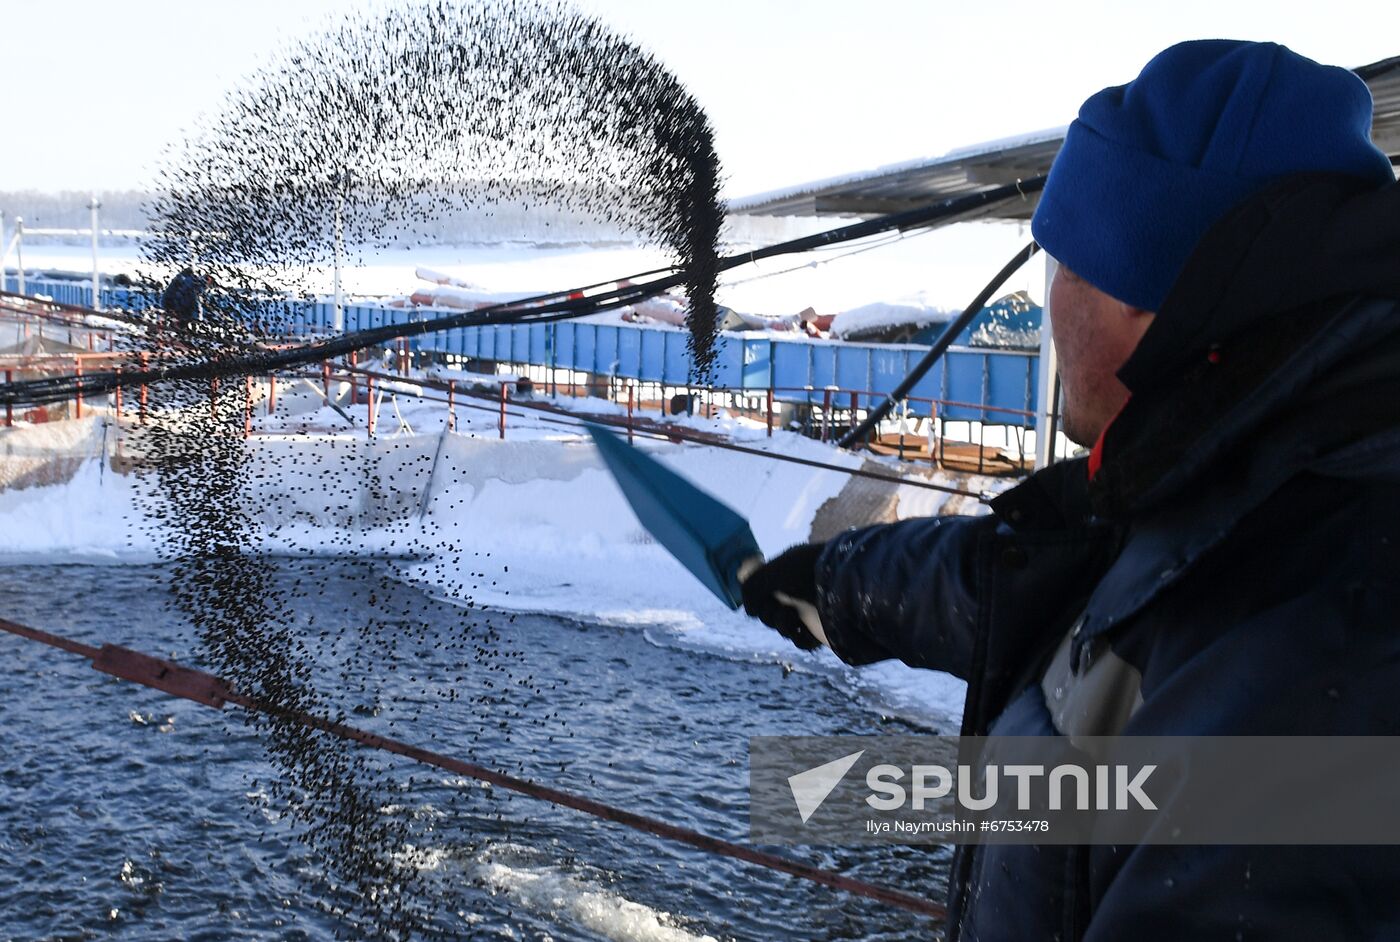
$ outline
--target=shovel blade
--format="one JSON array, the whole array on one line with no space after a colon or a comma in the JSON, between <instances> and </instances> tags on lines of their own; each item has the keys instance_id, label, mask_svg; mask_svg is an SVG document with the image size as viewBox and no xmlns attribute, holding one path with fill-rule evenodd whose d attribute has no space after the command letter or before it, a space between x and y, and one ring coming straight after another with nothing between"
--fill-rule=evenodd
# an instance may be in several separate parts
<instances>
[{"instance_id":1,"label":"shovel blade","mask_svg":"<svg viewBox=\"0 0 1400 942\"><path fill-rule=\"evenodd\" d=\"M602 457L644 529L704 585L732 610L741 604L739 569L743 561L761 554L747 520L731 508L674 471L601 426L589 425L588 429Z\"/></svg>"}]
</instances>

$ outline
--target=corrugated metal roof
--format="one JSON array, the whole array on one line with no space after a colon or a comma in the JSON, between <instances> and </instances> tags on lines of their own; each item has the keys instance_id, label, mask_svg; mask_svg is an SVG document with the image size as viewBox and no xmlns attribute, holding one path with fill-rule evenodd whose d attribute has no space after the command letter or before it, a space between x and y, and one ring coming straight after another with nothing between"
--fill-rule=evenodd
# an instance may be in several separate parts
<instances>
[{"instance_id":1,"label":"corrugated metal roof","mask_svg":"<svg viewBox=\"0 0 1400 942\"><path fill-rule=\"evenodd\" d=\"M1372 137L1375 142L1395 163L1400 156L1400 55L1355 70L1367 83L1373 96L1374 106Z\"/></svg>"},{"instance_id":2,"label":"corrugated metal roof","mask_svg":"<svg viewBox=\"0 0 1400 942\"><path fill-rule=\"evenodd\" d=\"M1046 174L1062 142L1066 128L1058 128L956 150L935 158L924 158L883 166L873 170L821 180L729 201L730 213L763 216L876 216L917 208L945 199ZM1400 55L1354 70L1368 83L1374 100L1373 141L1395 161L1400 158ZM1038 198L1034 197L982 210L965 218L1029 219Z\"/></svg>"}]
</instances>

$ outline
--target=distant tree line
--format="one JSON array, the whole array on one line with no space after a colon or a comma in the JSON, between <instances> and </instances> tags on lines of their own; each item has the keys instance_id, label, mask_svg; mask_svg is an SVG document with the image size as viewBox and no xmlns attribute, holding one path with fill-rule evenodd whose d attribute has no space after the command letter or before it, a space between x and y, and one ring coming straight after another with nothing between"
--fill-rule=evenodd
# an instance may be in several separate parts
<instances>
[{"instance_id":1,"label":"distant tree line","mask_svg":"<svg viewBox=\"0 0 1400 942\"><path fill-rule=\"evenodd\" d=\"M425 213L422 217L385 234L386 247L527 241L543 244L569 244L634 241L636 235L619 231L616 226L559 206L497 203L484 208L459 206L441 214ZM0 191L0 208L7 232L13 230L15 217L22 217L27 229L86 229L90 223L89 202L94 194L83 191L42 192L35 190ZM137 190L97 193L100 204L99 227L104 230L149 230L152 221L149 210L154 201L151 194ZM423 194L424 203L435 200L431 194Z\"/></svg>"},{"instance_id":2,"label":"distant tree line","mask_svg":"<svg viewBox=\"0 0 1400 942\"><path fill-rule=\"evenodd\" d=\"M11 231L16 217L22 217L27 228L87 228L90 223L89 205L94 193L87 191L44 192L36 190L0 191L0 213L3 213L6 230ZM122 229L145 230L150 222L143 205L149 200L148 194L138 190L124 190L96 194L101 204L99 227L103 229Z\"/></svg>"},{"instance_id":3,"label":"distant tree line","mask_svg":"<svg viewBox=\"0 0 1400 942\"><path fill-rule=\"evenodd\" d=\"M544 245L570 245L636 241L636 234L621 232L614 226L549 204L530 206L518 204L495 204L486 209L457 207L437 218L416 221L408 230L398 232L389 242L394 246L488 243L527 240ZM87 229L90 219L88 205L93 194L86 191L43 192L35 190L0 191L0 207L6 232L12 232L15 217L22 217L27 228ZM724 240L736 250L795 237L831 226L831 222L780 217L732 217L725 228ZM101 208L99 222L101 229L148 230L151 222L148 211L153 195L137 189L97 193ZM64 241L86 241L84 236Z\"/></svg>"}]
</instances>

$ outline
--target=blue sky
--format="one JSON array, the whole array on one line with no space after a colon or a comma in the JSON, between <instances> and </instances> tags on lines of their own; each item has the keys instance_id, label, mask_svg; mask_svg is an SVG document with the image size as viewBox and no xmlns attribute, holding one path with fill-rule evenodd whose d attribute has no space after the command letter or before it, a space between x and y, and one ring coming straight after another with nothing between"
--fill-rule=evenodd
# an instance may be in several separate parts
<instances>
[{"instance_id":1,"label":"blue sky","mask_svg":"<svg viewBox=\"0 0 1400 942\"><path fill-rule=\"evenodd\" d=\"M577 4L642 44L670 66L706 108L713 123L731 197L1067 123L1084 97L1103 86L1127 81L1159 49L1181 39L1215 36L1276 40L1321 61L1354 66L1400 53L1400 16L1389 1L1282 4L1277 2L955 3L895 0L772 2L764 0L582 0ZM197 3L158 0L48 1L9 4L0 22L6 125L46 133L21 143L8 133L0 155L0 189L101 189L138 186L150 179L162 147L202 112L217 109L222 92L292 39L309 35L345 9L390 6L345 0L249 0Z\"/></svg>"}]
</instances>

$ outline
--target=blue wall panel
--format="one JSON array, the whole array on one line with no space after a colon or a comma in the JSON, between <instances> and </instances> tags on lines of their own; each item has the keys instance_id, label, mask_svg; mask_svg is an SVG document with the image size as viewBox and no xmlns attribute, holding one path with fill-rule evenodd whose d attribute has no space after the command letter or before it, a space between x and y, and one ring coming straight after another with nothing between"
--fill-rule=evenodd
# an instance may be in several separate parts
<instances>
[{"instance_id":1,"label":"blue wall panel","mask_svg":"<svg viewBox=\"0 0 1400 942\"><path fill-rule=\"evenodd\" d=\"M596 332L592 329L592 325L574 325L574 339L573 356L571 366L576 370L593 371L595 362Z\"/></svg>"},{"instance_id":2,"label":"blue wall panel","mask_svg":"<svg viewBox=\"0 0 1400 942\"><path fill-rule=\"evenodd\" d=\"M767 389L772 383L772 356L773 342L766 338L742 338L742 386L746 389Z\"/></svg>"},{"instance_id":3,"label":"blue wall panel","mask_svg":"<svg viewBox=\"0 0 1400 942\"><path fill-rule=\"evenodd\" d=\"M639 351L641 362L638 378L645 382L664 382L665 355L664 346L667 333L660 331L639 332Z\"/></svg>"},{"instance_id":4,"label":"blue wall panel","mask_svg":"<svg viewBox=\"0 0 1400 942\"><path fill-rule=\"evenodd\" d=\"M772 363L773 385L781 391L777 394L780 398L801 397L796 391L811 384L812 354L813 345L804 343L775 343L772 350Z\"/></svg>"},{"instance_id":5,"label":"blue wall panel","mask_svg":"<svg viewBox=\"0 0 1400 942\"><path fill-rule=\"evenodd\" d=\"M639 378L642 371L641 331L630 330L619 330L617 334L617 356L619 364L618 371L621 375L634 378Z\"/></svg>"},{"instance_id":6,"label":"blue wall panel","mask_svg":"<svg viewBox=\"0 0 1400 942\"><path fill-rule=\"evenodd\" d=\"M688 335L676 330L662 330L664 349L664 365L663 370L664 382L671 385L685 385L689 383L690 361L688 349Z\"/></svg>"},{"instance_id":7,"label":"blue wall panel","mask_svg":"<svg viewBox=\"0 0 1400 942\"><path fill-rule=\"evenodd\" d=\"M866 346L851 346L843 345L835 348L835 376L832 382L836 386L851 390L864 391L869 389L871 348Z\"/></svg>"}]
</instances>

